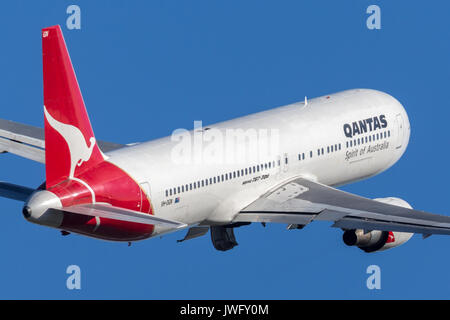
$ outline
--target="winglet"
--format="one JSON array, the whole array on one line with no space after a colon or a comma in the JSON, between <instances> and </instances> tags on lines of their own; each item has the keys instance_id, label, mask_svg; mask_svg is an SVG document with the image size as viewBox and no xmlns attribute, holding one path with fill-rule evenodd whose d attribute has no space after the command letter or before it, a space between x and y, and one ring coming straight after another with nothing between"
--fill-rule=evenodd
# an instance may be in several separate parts
<instances>
[{"instance_id":1,"label":"winglet","mask_svg":"<svg viewBox=\"0 0 450 320\"><path fill-rule=\"evenodd\" d=\"M66 179L75 177L80 173L104 160L104 156L97 145L76 77L60 26L54 26L42 29L43 78L44 90L45 140L46 183L48 188Z\"/></svg>"}]
</instances>

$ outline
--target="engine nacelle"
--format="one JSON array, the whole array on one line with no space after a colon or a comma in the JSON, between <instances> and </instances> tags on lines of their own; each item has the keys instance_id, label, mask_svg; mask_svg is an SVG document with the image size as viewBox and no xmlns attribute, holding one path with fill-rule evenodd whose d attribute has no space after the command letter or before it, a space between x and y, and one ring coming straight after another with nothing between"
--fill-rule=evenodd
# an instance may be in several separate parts
<instances>
[{"instance_id":1,"label":"engine nacelle","mask_svg":"<svg viewBox=\"0 0 450 320\"><path fill-rule=\"evenodd\" d=\"M374 230L366 233L361 228L356 230L346 230L343 235L343 240L346 245L352 246L356 246L366 252L370 252L381 251L399 246L405 243L412 237L413 233L400 232L384 231ZM373 200L388 204L412 209L410 204L399 198L390 197L386 198L378 198Z\"/></svg>"}]
</instances>

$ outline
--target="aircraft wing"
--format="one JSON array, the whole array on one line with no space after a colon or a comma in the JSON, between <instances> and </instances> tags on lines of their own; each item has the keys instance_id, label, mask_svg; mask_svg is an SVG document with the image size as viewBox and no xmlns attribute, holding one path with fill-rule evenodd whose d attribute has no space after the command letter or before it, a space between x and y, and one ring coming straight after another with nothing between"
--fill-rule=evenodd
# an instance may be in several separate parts
<instances>
[{"instance_id":1,"label":"aircraft wing","mask_svg":"<svg viewBox=\"0 0 450 320\"><path fill-rule=\"evenodd\" d=\"M45 148L44 129L42 128L2 119L0 119L0 153L8 152L29 159L42 163L45 163ZM108 142L98 141L98 145L103 152L108 152L125 146L124 145Z\"/></svg>"},{"instance_id":2,"label":"aircraft wing","mask_svg":"<svg viewBox=\"0 0 450 320\"><path fill-rule=\"evenodd\" d=\"M332 221L334 227L345 229L357 229L406 232L413 233L420 233L426 236L433 234L441 234L450 235L450 216L438 215L385 203L365 198L302 178L298 178L285 183L265 194L245 208L236 216L233 222L275 222L291 224L296 224L303 226L313 221Z\"/></svg>"}]
</instances>

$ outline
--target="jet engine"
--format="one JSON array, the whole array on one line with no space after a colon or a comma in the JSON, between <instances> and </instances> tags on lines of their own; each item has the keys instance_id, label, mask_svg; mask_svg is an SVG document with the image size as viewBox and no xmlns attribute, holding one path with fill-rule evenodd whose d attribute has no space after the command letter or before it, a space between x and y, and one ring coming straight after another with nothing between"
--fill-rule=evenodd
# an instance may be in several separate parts
<instances>
[{"instance_id":1,"label":"jet engine","mask_svg":"<svg viewBox=\"0 0 450 320\"><path fill-rule=\"evenodd\" d=\"M367 231L360 229L354 230L345 230L343 236L344 243L349 246L356 246L366 252L370 252L381 251L399 246L405 243L412 237L413 233L400 232L384 231L375 230ZM412 209L409 203L399 198L390 197L386 198L378 198L373 200L388 204Z\"/></svg>"}]
</instances>

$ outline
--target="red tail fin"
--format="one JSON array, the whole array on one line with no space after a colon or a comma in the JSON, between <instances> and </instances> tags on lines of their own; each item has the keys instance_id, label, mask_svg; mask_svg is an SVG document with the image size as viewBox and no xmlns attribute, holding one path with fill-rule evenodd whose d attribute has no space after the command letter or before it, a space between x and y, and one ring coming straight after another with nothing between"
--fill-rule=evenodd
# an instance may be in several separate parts
<instances>
[{"instance_id":1,"label":"red tail fin","mask_svg":"<svg viewBox=\"0 0 450 320\"><path fill-rule=\"evenodd\" d=\"M74 178L80 173L104 160L104 157L97 145L83 100L60 27L54 26L42 30L43 71L45 128L46 183L48 188L68 178Z\"/></svg>"}]
</instances>

